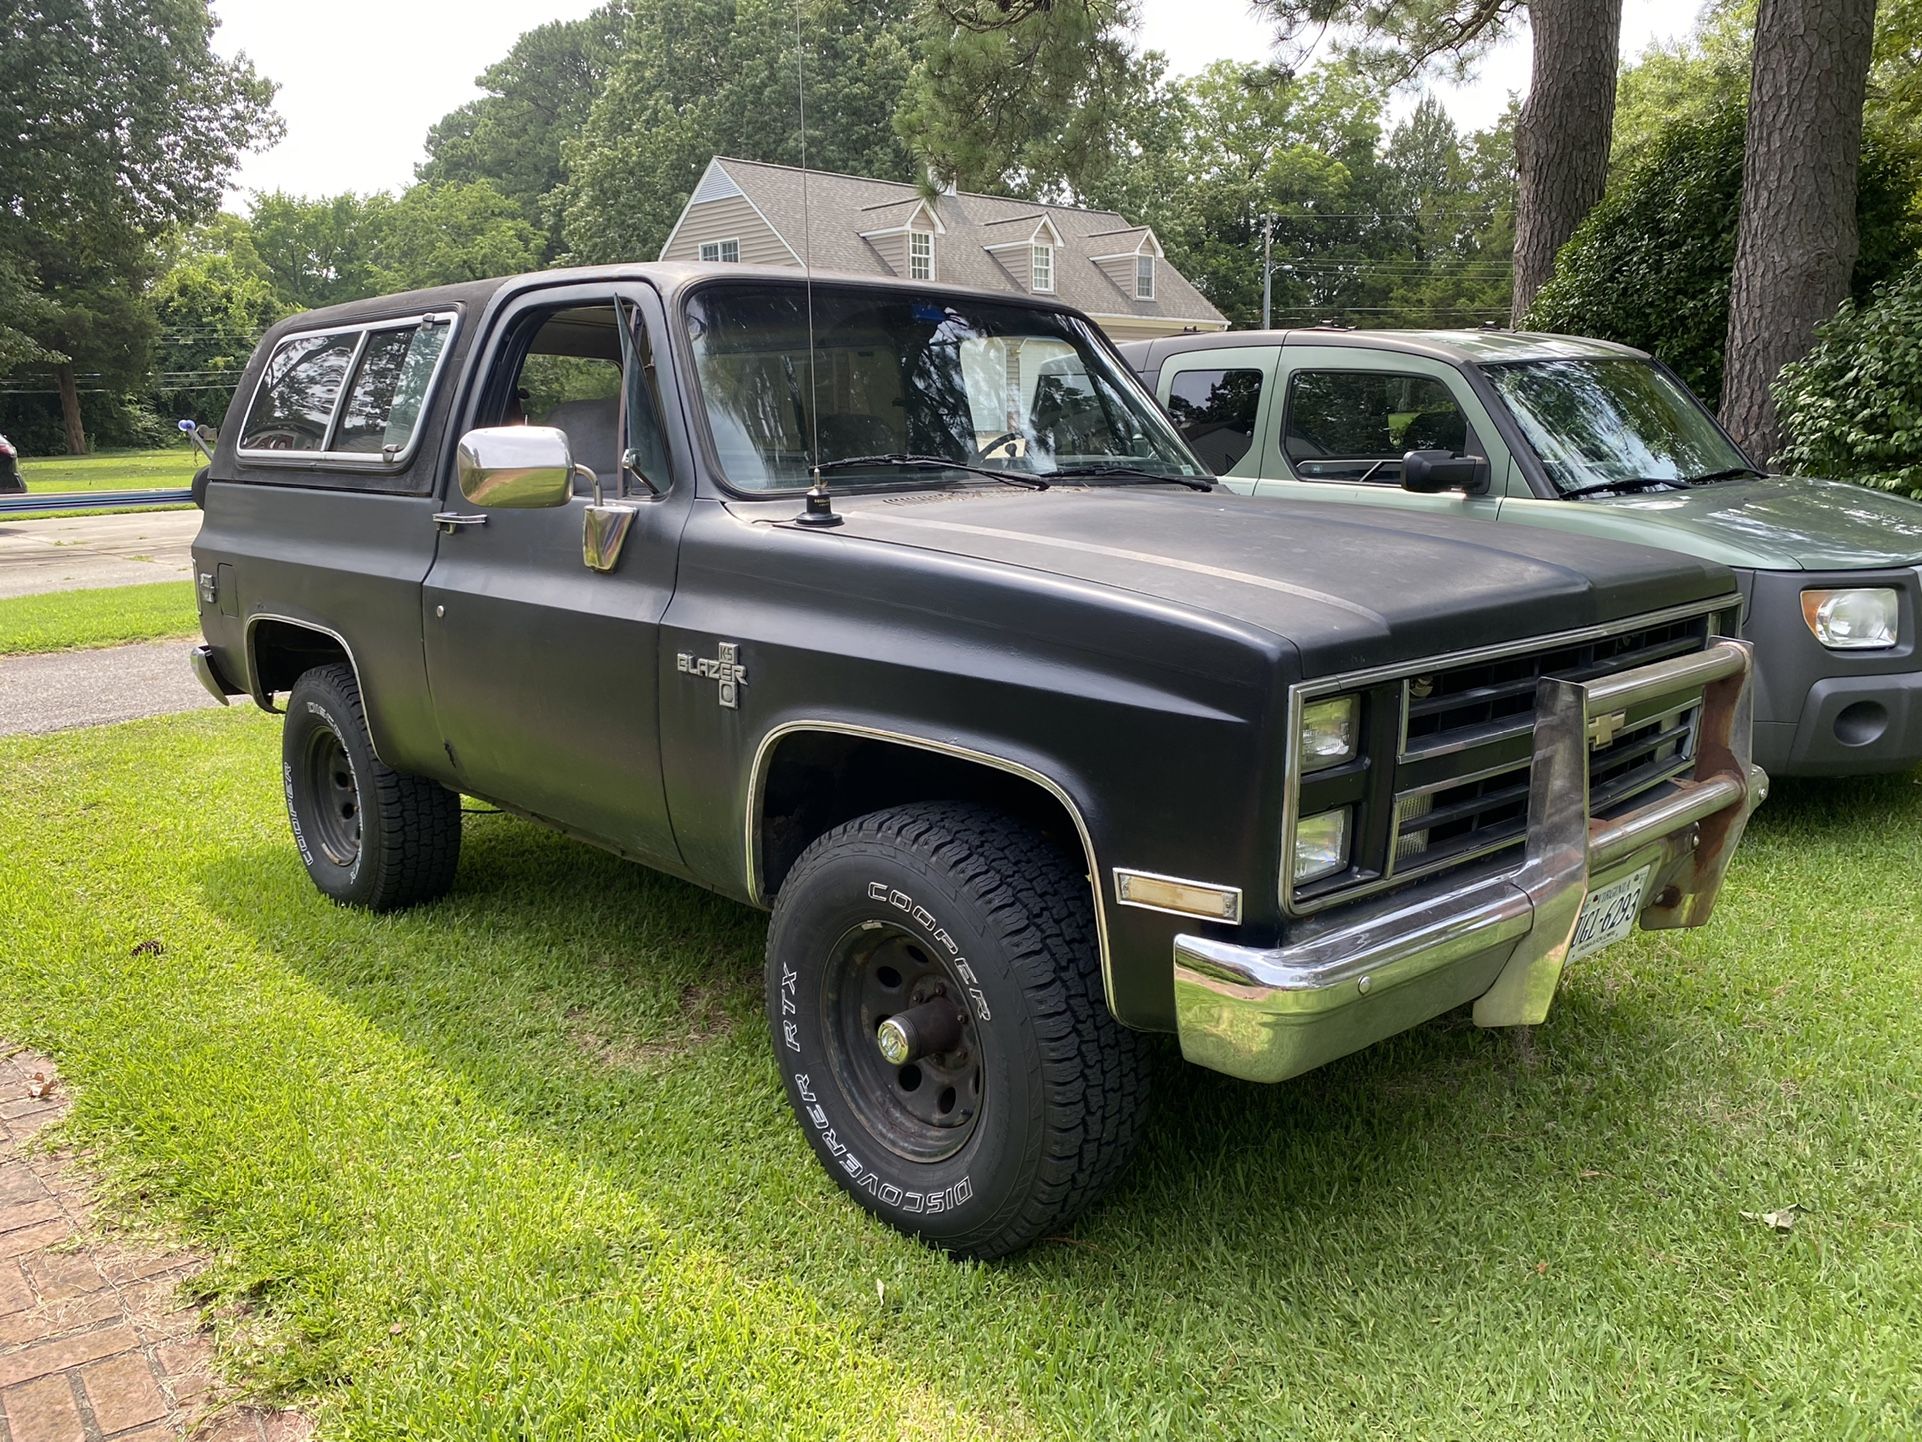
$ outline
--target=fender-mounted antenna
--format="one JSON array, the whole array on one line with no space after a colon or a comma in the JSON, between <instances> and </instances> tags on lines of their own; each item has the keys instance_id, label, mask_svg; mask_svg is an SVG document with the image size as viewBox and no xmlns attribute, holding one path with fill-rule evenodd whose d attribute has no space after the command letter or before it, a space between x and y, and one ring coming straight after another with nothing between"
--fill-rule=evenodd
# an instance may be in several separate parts
<instances>
[{"instance_id":1,"label":"fender-mounted antenna","mask_svg":"<svg viewBox=\"0 0 1922 1442\"><path fill-rule=\"evenodd\" d=\"M809 207L804 52L802 29L802 0L795 0L794 9L803 221L803 257L807 327L808 418L810 433L808 440L811 482L805 497L803 514L796 518L798 524L817 527L831 527L841 525L844 519L832 510L830 494L821 469L818 418L819 395L817 382L811 259L811 218Z\"/></svg>"}]
</instances>

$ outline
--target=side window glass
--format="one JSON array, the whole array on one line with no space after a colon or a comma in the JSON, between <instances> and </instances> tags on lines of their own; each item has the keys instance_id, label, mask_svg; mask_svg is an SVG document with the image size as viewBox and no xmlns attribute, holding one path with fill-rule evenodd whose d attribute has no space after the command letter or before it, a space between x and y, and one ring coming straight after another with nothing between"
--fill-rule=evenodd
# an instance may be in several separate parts
<instances>
[{"instance_id":1,"label":"side window glass","mask_svg":"<svg viewBox=\"0 0 1922 1442\"><path fill-rule=\"evenodd\" d=\"M1300 371L1292 382L1283 429L1283 451L1297 476L1305 480L1331 480L1399 484L1402 455L1412 450L1442 450L1456 456L1473 452L1477 444L1467 418L1446 383L1434 377L1392 373L1343 371Z\"/></svg>"},{"instance_id":2,"label":"side window glass","mask_svg":"<svg viewBox=\"0 0 1922 1442\"><path fill-rule=\"evenodd\" d=\"M360 338L358 331L338 334L296 337L284 342L270 359L242 430L240 445L243 449L287 451L322 451L336 402Z\"/></svg>"},{"instance_id":3,"label":"side window glass","mask_svg":"<svg viewBox=\"0 0 1922 1442\"><path fill-rule=\"evenodd\" d=\"M406 450L423 408L430 379L450 329L445 324L371 331L349 393L332 449L339 452L395 454Z\"/></svg>"},{"instance_id":4,"label":"side window glass","mask_svg":"<svg viewBox=\"0 0 1922 1442\"><path fill-rule=\"evenodd\" d=\"M1185 440L1215 475L1225 475L1249 452L1254 439L1264 374L1260 369L1189 370L1176 373L1171 382L1167 408Z\"/></svg>"}]
</instances>

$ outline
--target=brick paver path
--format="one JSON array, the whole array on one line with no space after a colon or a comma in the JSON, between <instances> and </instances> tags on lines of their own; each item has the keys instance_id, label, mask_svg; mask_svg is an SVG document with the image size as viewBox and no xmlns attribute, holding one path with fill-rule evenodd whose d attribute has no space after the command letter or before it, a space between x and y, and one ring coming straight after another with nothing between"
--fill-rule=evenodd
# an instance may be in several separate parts
<instances>
[{"instance_id":1,"label":"brick paver path","mask_svg":"<svg viewBox=\"0 0 1922 1442\"><path fill-rule=\"evenodd\" d=\"M309 1422L297 1413L221 1406L212 1370L210 1345L193 1308L178 1299L178 1284L202 1263L192 1252L139 1250L107 1242L88 1223L88 1179L70 1156L24 1146L39 1129L63 1113L68 1103L51 1060L25 1051L0 1056L0 1442L168 1442L186 1436L204 1442L290 1442L309 1436Z\"/></svg>"}]
</instances>

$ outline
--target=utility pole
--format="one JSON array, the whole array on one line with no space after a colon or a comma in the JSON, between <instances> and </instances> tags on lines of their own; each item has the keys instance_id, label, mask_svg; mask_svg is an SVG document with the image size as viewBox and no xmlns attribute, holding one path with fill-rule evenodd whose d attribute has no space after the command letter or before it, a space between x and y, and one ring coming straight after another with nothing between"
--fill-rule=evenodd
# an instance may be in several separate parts
<instances>
[{"instance_id":1,"label":"utility pole","mask_svg":"<svg viewBox=\"0 0 1922 1442\"><path fill-rule=\"evenodd\" d=\"M1271 262L1274 215L1268 214L1263 216L1264 228L1263 257L1263 298L1262 309L1264 330L1271 329L1272 266Z\"/></svg>"}]
</instances>

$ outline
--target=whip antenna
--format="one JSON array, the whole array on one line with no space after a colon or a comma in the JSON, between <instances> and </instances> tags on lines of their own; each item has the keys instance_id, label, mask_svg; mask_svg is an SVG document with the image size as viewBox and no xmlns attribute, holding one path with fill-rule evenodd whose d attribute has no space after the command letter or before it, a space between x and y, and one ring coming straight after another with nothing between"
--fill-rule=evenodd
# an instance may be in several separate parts
<instances>
[{"instance_id":1,"label":"whip antenna","mask_svg":"<svg viewBox=\"0 0 1922 1442\"><path fill-rule=\"evenodd\" d=\"M821 468L818 415L819 406L812 283L811 250L811 218L809 199L805 94L805 55L802 30L802 0L795 0L794 10L803 228L803 259L807 329L808 419L810 433L807 438L811 479L799 523L817 526L841 525L843 519L832 511L829 492Z\"/></svg>"}]
</instances>

